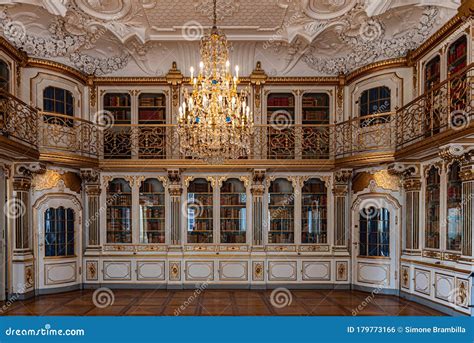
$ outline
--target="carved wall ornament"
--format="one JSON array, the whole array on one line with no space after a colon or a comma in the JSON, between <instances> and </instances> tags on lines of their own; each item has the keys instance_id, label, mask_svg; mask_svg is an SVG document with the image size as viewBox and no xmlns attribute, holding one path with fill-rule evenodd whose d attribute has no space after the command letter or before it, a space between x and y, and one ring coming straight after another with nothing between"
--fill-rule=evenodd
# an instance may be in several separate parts
<instances>
[{"instance_id":1,"label":"carved wall ornament","mask_svg":"<svg viewBox=\"0 0 474 343\"><path fill-rule=\"evenodd\" d=\"M82 182L81 177L77 173L66 171L67 172L62 172L55 170L47 170L45 173L36 175L33 180L33 187L35 191L40 191L50 189L57 187L61 189L61 188L66 187L72 191L77 193L81 193L81 186Z\"/></svg>"},{"instance_id":2,"label":"carved wall ornament","mask_svg":"<svg viewBox=\"0 0 474 343\"><path fill-rule=\"evenodd\" d=\"M41 174L46 172L46 166L44 163L38 162L29 162L27 163L20 163L15 166L15 175L21 176L24 177L31 177L35 174Z\"/></svg>"},{"instance_id":3,"label":"carved wall ornament","mask_svg":"<svg viewBox=\"0 0 474 343\"><path fill-rule=\"evenodd\" d=\"M167 171L168 179L171 184L179 184L181 181L181 173L179 169L168 169Z\"/></svg>"},{"instance_id":4,"label":"carved wall ornament","mask_svg":"<svg viewBox=\"0 0 474 343\"><path fill-rule=\"evenodd\" d=\"M403 182L403 187L405 190L406 191L420 191L421 189L421 179L419 178L405 178Z\"/></svg>"},{"instance_id":5,"label":"carved wall ornament","mask_svg":"<svg viewBox=\"0 0 474 343\"><path fill-rule=\"evenodd\" d=\"M372 191L376 186L387 190L398 191L400 187L400 178L396 175L391 174L386 170L381 170L374 173L364 172L357 173L353 178L352 187L353 192L357 193L365 189L365 188L372 187Z\"/></svg>"},{"instance_id":6,"label":"carved wall ornament","mask_svg":"<svg viewBox=\"0 0 474 343\"><path fill-rule=\"evenodd\" d=\"M265 180L266 172L266 170L262 169L256 169L252 171L252 179L254 184L263 184Z\"/></svg>"},{"instance_id":7,"label":"carved wall ornament","mask_svg":"<svg viewBox=\"0 0 474 343\"><path fill-rule=\"evenodd\" d=\"M351 180L352 176L352 170L350 169L341 169L343 170L336 171L334 174L335 183L342 184L346 184Z\"/></svg>"},{"instance_id":8,"label":"carved wall ornament","mask_svg":"<svg viewBox=\"0 0 474 343\"><path fill-rule=\"evenodd\" d=\"M98 262L96 261L87 261L86 264L86 280L91 281L97 281L98 279Z\"/></svg>"},{"instance_id":9,"label":"carved wall ornament","mask_svg":"<svg viewBox=\"0 0 474 343\"><path fill-rule=\"evenodd\" d=\"M95 169L89 168L85 168L87 169L81 169L80 174L81 178L85 184L95 184L99 183L100 175L99 171Z\"/></svg>"}]
</instances>

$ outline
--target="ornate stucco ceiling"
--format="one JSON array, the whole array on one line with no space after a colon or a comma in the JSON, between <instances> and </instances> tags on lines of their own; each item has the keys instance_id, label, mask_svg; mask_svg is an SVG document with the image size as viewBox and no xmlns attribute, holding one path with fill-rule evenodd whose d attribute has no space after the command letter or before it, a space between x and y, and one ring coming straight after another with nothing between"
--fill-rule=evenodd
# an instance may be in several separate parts
<instances>
[{"instance_id":1,"label":"ornate stucco ceiling","mask_svg":"<svg viewBox=\"0 0 474 343\"><path fill-rule=\"evenodd\" d=\"M263 67L270 75L333 75L349 71L375 61L403 56L410 49L414 49L456 13L461 0L218 0L218 23L232 42L232 63L241 65L244 74L249 74L259 59ZM145 75L152 76L165 74L173 61L177 61L179 67L185 74L191 65L197 65L199 61L199 37L211 26L212 0L0 0L0 34L31 56L55 60L75 67L89 74L104 75Z\"/></svg>"}]
</instances>

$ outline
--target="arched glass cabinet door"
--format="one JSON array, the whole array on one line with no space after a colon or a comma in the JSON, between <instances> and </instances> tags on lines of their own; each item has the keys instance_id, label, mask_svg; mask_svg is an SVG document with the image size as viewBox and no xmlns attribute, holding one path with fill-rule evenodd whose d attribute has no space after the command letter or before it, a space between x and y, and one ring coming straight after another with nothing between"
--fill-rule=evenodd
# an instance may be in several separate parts
<instances>
[{"instance_id":1,"label":"arched glass cabinet door","mask_svg":"<svg viewBox=\"0 0 474 343\"><path fill-rule=\"evenodd\" d=\"M140 186L139 195L140 233L140 243L165 243L165 190L162 183L156 179L151 178L143 181Z\"/></svg>"},{"instance_id":2,"label":"arched glass cabinet door","mask_svg":"<svg viewBox=\"0 0 474 343\"><path fill-rule=\"evenodd\" d=\"M61 207L55 208L50 208L45 211L44 221L45 219L44 228L45 233L44 238L45 257L67 257L75 255L75 237L74 224L75 216L74 209Z\"/></svg>"},{"instance_id":3,"label":"arched glass cabinet door","mask_svg":"<svg viewBox=\"0 0 474 343\"><path fill-rule=\"evenodd\" d=\"M235 178L224 181L220 189L220 243L246 243L247 217L247 212L246 208L247 196L245 187L243 182Z\"/></svg>"},{"instance_id":4,"label":"arched glass cabinet door","mask_svg":"<svg viewBox=\"0 0 474 343\"><path fill-rule=\"evenodd\" d=\"M131 225L132 217L132 193L131 188L128 182L120 177L109 182L107 193L107 230L106 235L107 243L132 243L132 229Z\"/></svg>"},{"instance_id":5,"label":"arched glass cabinet door","mask_svg":"<svg viewBox=\"0 0 474 343\"><path fill-rule=\"evenodd\" d=\"M390 213L388 209L384 208L369 207L361 209L359 216L359 256L364 257L374 256L383 257L390 257Z\"/></svg>"},{"instance_id":6,"label":"arched glass cabinet door","mask_svg":"<svg viewBox=\"0 0 474 343\"><path fill-rule=\"evenodd\" d=\"M269 224L268 239L269 244L294 244L294 189L291 182L283 178L279 178L271 182L268 192L268 222Z\"/></svg>"},{"instance_id":7,"label":"arched glass cabinet door","mask_svg":"<svg viewBox=\"0 0 474 343\"><path fill-rule=\"evenodd\" d=\"M187 209L187 243L213 243L213 189L211 183L205 179L199 178L190 182L187 192L186 211Z\"/></svg>"},{"instance_id":8,"label":"arched glass cabinet door","mask_svg":"<svg viewBox=\"0 0 474 343\"><path fill-rule=\"evenodd\" d=\"M10 92L10 69L8 64L6 61L0 60L0 89L6 92Z\"/></svg>"},{"instance_id":9,"label":"arched glass cabinet door","mask_svg":"<svg viewBox=\"0 0 474 343\"><path fill-rule=\"evenodd\" d=\"M305 182L302 188L302 195L301 200L302 204L301 225L301 243L323 244L327 243L327 189L323 180L312 178Z\"/></svg>"}]
</instances>

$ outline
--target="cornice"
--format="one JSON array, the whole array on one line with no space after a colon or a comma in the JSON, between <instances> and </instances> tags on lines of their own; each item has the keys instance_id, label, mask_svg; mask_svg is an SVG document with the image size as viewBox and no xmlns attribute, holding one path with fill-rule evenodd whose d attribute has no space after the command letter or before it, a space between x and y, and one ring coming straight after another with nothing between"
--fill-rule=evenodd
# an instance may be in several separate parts
<instances>
[{"instance_id":1,"label":"cornice","mask_svg":"<svg viewBox=\"0 0 474 343\"><path fill-rule=\"evenodd\" d=\"M265 83L268 84L324 84L339 85L339 76L330 76L308 77L294 77L268 77Z\"/></svg>"},{"instance_id":2,"label":"cornice","mask_svg":"<svg viewBox=\"0 0 474 343\"><path fill-rule=\"evenodd\" d=\"M407 60L408 61L406 57L397 58L391 59L375 62L355 70L346 75L346 83L350 83L369 74L371 74L383 70L391 68L404 67L408 66Z\"/></svg>"},{"instance_id":3,"label":"cornice","mask_svg":"<svg viewBox=\"0 0 474 343\"><path fill-rule=\"evenodd\" d=\"M103 85L134 85L153 84L168 85L168 82L166 76L159 77L94 77L94 84L98 86ZM187 81L184 78L183 81Z\"/></svg>"},{"instance_id":4,"label":"cornice","mask_svg":"<svg viewBox=\"0 0 474 343\"><path fill-rule=\"evenodd\" d=\"M5 37L0 36L0 48L2 48L2 51L6 52L9 56L15 60L20 63L25 64L28 59L28 57L26 53L17 49L8 41L4 38Z\"/></svg>"},{"instance_id":5,"label":"cornice","mask_svg":"<svg viewBox=\"0 0 474 343\"><path fill-rule=\"evenodd\" d=\"M27 61L26 67L34 67L43 68L65 74L79 81L85 85L88 80L88 76L81 72L76 69L58 62L47 60L30 57Z\"/></svg>"}]
</instances>

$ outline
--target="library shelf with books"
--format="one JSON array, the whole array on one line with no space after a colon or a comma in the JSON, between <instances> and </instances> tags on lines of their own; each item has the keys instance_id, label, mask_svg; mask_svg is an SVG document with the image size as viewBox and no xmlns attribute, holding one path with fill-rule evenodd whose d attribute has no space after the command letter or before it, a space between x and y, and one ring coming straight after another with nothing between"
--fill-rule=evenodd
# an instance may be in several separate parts
<instances>
[{"instance_id":1,"label":"library shelf with books","mask_svg":"<svg viewBox=\"0 0 474 343\"><path fill-rule=\"evenodd\" d=\"M132 214L132 192L129 183L123 179L120 178L110 181L107 190L107 220L107 228L106 233L107 243L132 243L132 232L131 228Z\"/></svg>"},{"instance_id":2,"label":"library shelf with books","mask_svg":"<svg viewBox=\"0 0 474 343\"><path fill-rule=\"evenodd\" d=\"M448 77L459 72L467 66L467 39L466 35L463 35L449 46L447 54L448 72ZM464 111L468 105L468 94L470 93L465 91L466 87L465 82L466 84L467 79L465 74L450 82L450 93L452 94L451 98L450 111Z\"/></svg>"},{"instance_id":3,"label":"library shelf with books","mask_svg":"<svg viewBox=\"0 0 474 343\"><path fill-rule=\"evenodd\" d=\"M315 137L326 137L328 128L328 127L324 125L329 125L330 121L330 98L328 94L324 93L305 93L302 98L302 121L303 145L306 149L302 149L302 159L310 159L315 158L318 153L322 157L329 156L329 140L326 145L324 139L318 139Z\"/></svg>"},{"instance_id":4,"label":"library shelf with books","mask_svg":"<svg viewBox=\"0 0 474 343\"><path fill-rule=\"evenodd\" d=\"M424 84L424 91L428 91L438 84L440 83L441 77L440 68L441 64L440 60L441 60L439 55L437 55L427 62L425 67Z\"/></svg>"},{"instance_id":5,"label":"library shelf with books","mask_svg":"<svg viewBox=\"0 0 474 343\"><path fill-rule=\"evenodd\" d=\"M156 179L145 179L140 186L139 195L140 217L140 243L156 243L165 244L165 234L166 230L165 225L165 190L162 183Z\"/></svg>"},{"instance_id":6,"label":"library shelf with books","mask_svg":"<svg viewBox=\"0 0 474 343\"><path fill-rule=\"evenodd\" d=\"M187 208L187 243L213 243L213 189L209 181L205 179L199 178L190 182L187 191L187 200L186 204Z\"/></svg>"},{"instance_id":7,"label":"library shelf with books","mask_svg":"<svg viewBox=\"0 0 474 343\"><path fill-rule=\"evenodd\" d=\"M301 242L311 244L327 244L327 189L323 180L312 178L305 182L302 188L302 195L301 200L302 204L301 231Z\"/></svg>"},{"instance_id":8,"label":"library shelf with books","mask_svg":"<svg viewBox=\"0 0 474 343\"><path fill-rule=\"evenodd\" d=\"M461 251L462 229L462 204L463 206L462 197L462 181L460 177L460 162L456 161L450 165L448 171L447 194L447 226L446 249L449 251L454 251L458 252Z\"/></svg>"},{"instance_id":9,"label":"library shelf with books","mask_svg":"<svg viewBox=\"0 0 474 343\"><path fill-rule=\"evenodd\" d=\"M432 166L428 171L426 179L425 204L425 224L426 228L425 235L425 247L431 249L440 249L440 175L436 167Z\"/></svg>"},{"instance_id":10,"label":"library shelf with books","mask_svg":"<svg viewBox=\"0 0 474 343\"><path fill-rule=\"evenodd\" d=\"M113 115L114 119L114 124L131 124L131 98L130 94L126 93L106 93L104 96L103 110L109 112Z\"/></svg>"},{"instance_id":11,"label":"library shelf with books","mask_svg":"<svg viewBox=\"0 0 474 343\"><path fill-rule=\"evenodd\" d=\"M164 94L158 93L141 93L138 98L138 124L166 124L166 98Z\"/></svg>"},{"instance_id":12,"label":"library shelf with books","mask_svg":"<svg viewBox=\"0 0 474 343\"><path fill-rule=\"evenodd\" d=\"M269 225L268 232L268 240L269 244L294 244L294 190L291 182L283 178L279 178L271 182L268 192L268 221Z\"/></svg>"},{"instance_id":13,"label":"library shelf with books","mask_svg":"<svg viewBox=\"0 0 474 343\"><path fill-rule=\"evenodd\" d=\"M220 243L227 243L242 244L246 243L246 235L247 213L246 206L247 196L245 187L243 182L237 179L229 179L224 181L220 190Z\"/></svg>"},{"instance_id":14,"label":"library shelf with books","mask_svg":"<svg viewBox=\"0 0 474 343\"><path fill-rule=\"evenodd\" d=\"M138 150L139 158L146 159L162 159L166 158L166 127L156 125L162 125L166 124L166 98L164 94L160 93L143 93L138 96L138 122L140 131L139 136L143 138L138 141Z\"/></svg>"},{"instance_id":15,"label":"library shelf with books","mask_svg":"<svg viewBox=\"0 0 474 343\"><path fill-rule=\"evenodd\" d=\"M295 98L293 94L289 93L270 93L267 98L267 102L266 106L267 110L267 124L269 124L268 131L268 158L273 159L293 159L295 155L295 133L293 125L295 124Z\"/></svg>"}]
</instances>

